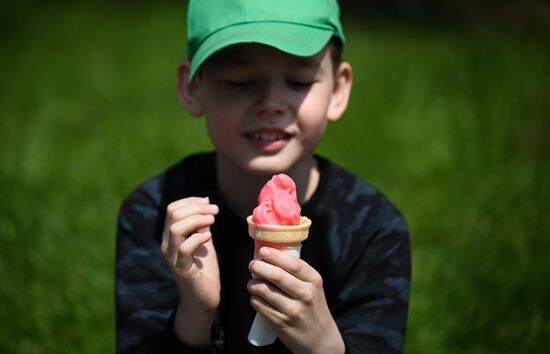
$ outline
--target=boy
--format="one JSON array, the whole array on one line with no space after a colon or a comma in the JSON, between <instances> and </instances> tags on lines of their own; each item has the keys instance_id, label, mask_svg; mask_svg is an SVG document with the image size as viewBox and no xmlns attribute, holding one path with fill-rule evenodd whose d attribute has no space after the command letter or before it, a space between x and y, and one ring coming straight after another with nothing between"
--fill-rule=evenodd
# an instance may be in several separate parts
<instances>
[{"instance_id":1,"label":"boy","mask_svg":"<svg viewBox=\"0 0 550 354\"><path fill-rule=\"evenodd\" d=\"M216 152L191 156L141 186L126 199L120 213L117 243L117 351L121 353L289 353L393 353L402 352L407 313L410 273L410 251L406 226L398 211L370 185L314 153L328 121L337 121L346 109L351 88L352 74L350 65L339 58L345 40L339 20L339 9L335 0L190 0L188 12L189 61L180 64L178 90L182 104L192 116L205 116L208 133ZM302 250L302 259L297 259L276 249L265 247L260 250L261 260L251 261L254 245L247 232L246 218L253 210L259 190L272 175L281 172L290 175L296 183L302 214L313 220L310 235ZM273 345L256 348L246 341L255 311L263 313L279 337Z\"/></svg>"}]
</instances>

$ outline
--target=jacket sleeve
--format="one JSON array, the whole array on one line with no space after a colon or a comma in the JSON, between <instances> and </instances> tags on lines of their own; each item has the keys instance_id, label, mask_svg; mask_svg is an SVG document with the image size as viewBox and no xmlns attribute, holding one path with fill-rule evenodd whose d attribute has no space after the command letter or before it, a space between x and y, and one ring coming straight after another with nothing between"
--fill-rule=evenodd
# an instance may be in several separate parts
<instances>
[{"instance_id":1,"label":"jacket sleeve","mask_svg":"<svg viewBox=\"0 0 550 354\"><path fill-rule=\"evenodd\" d=\"M377 215L383 218L375 227L367 232L368 236L362 234L362 238L369 240L353 251L355 255L346 259L355 265L348 269L346 277L343 281L333 313L346 345L346 353L354 354L365 353L403 353L408 308L411 268L410 247L408 233L404 220L391 206L387 205Z\"/></svg>"},{"instance_id":2,"label":"jacket sleeve","mask_svg":"<svg viewBox=\"0 0 550 354\"><path fill-rule=\"evenodd\" d=\"M211 353L210 348L191 348L178 341L173 331L173 315L179 301L179 297L175 283L160 250L160 237L162 230L159 226L164 218L163 210L147 195L139 190L128 197L123 204L119 216L117 228L116 257L116 347L117 353Z\"/></svg>"}]
</instances>

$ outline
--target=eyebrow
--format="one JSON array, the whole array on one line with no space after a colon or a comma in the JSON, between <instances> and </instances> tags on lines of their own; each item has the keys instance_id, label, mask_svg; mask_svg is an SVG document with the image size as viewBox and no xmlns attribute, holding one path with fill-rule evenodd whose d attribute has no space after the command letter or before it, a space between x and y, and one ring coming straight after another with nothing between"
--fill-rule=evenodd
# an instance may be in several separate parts
<instances>
[{"instance_id":1,"label":"eyebrow","mask_svg":"<svg viewBox=\"0 0 550 354\"><path fill-rule=\"evenodd\" d=\"M302 58L298 57L300 58L294 58L290 60L290 62L289 66L300 68L308 68L315 69L321 66L321 60L313 57L306 57Z\"/></svg>"},{"instance_id":2,"label":"eyebrow","mask_svg":"<svg viewBox=\"0 0 550 354\"><path fill-rule=\"evenodd\" d=\"M244 66L252 63L252 61L240 56L230 55L221 55L223 56L218 56L212 57L209 61L211 65L215 67L224 66Z\"/></svg>"}]
</instances>

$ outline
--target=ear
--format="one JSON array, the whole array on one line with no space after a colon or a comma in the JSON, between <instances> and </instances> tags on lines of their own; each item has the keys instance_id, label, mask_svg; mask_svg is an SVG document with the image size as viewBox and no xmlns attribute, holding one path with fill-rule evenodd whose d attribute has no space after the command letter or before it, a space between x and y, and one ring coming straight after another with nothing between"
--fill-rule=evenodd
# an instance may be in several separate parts
<instances>
[{"instance_id":1,"label":"ear","mask_svg":"<svg viewBox=\"0 0 550 354\"><path fill-rule=\"evenodd\" d=\"M190 83L189 81L190 69L190 65L189 61L184 61L178 66L177 85L177 89L180 102L193 117L200 117L203 113L203 108L200 101L200 86L198 77L198 73Z\"/></svg>"},{"instance_id":2,"label":"ear","mask_svg":"<svg viewBox=\"0 0 550 354\"><path fill-rule=\"evenodd\" d=\"M336 121L340 119L347 107L349 100L353 80L352 75L352 69L350 64L346 62L342 62L339 66L335 74L334 84L330 102L327 113L327 119L330 121Z\"/></svg>"}]
</instances>

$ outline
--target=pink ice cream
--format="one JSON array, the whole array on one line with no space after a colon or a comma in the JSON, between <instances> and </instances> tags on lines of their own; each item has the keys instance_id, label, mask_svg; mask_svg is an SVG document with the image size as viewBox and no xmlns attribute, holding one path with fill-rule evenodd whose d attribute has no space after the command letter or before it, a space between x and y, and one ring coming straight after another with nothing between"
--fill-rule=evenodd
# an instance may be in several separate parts
<instances>
[{"instance_id":1,"label":"pink ice cream","mask_svg":"<svg viewBox=\"0 0 550 354\"><path fill-rule=\"evenodd\" d=\"M297 201L296 186L293 180L285 174L280 174L272 177L260 191L258 199L258 205L254 210L252 215L247 217L249 235L255 240L255 259L259 259L259 249L265 245L279 249L295 257L300 257L301 245L308 236L311 220L304 216L300 216L301 209ZM273 343L277 337L276 333L263 315L257 312L248 337L249 342L256 346L263 346Z\"/></svg>"},{"instance_id":2,"label":"pink ice cream","mask_svg":"<svg viewBox=\"0 0 550 354\"><path fill-rule=\"evenodd\" d=\"M253 221L258 224L279 225L296 225L300 224L300 213L301 209L297 201L296 186L292 178L285 174L279 174L272 177L261 190L258 199L258 205L253 212Z\"/></svg>"}]
</instances>

